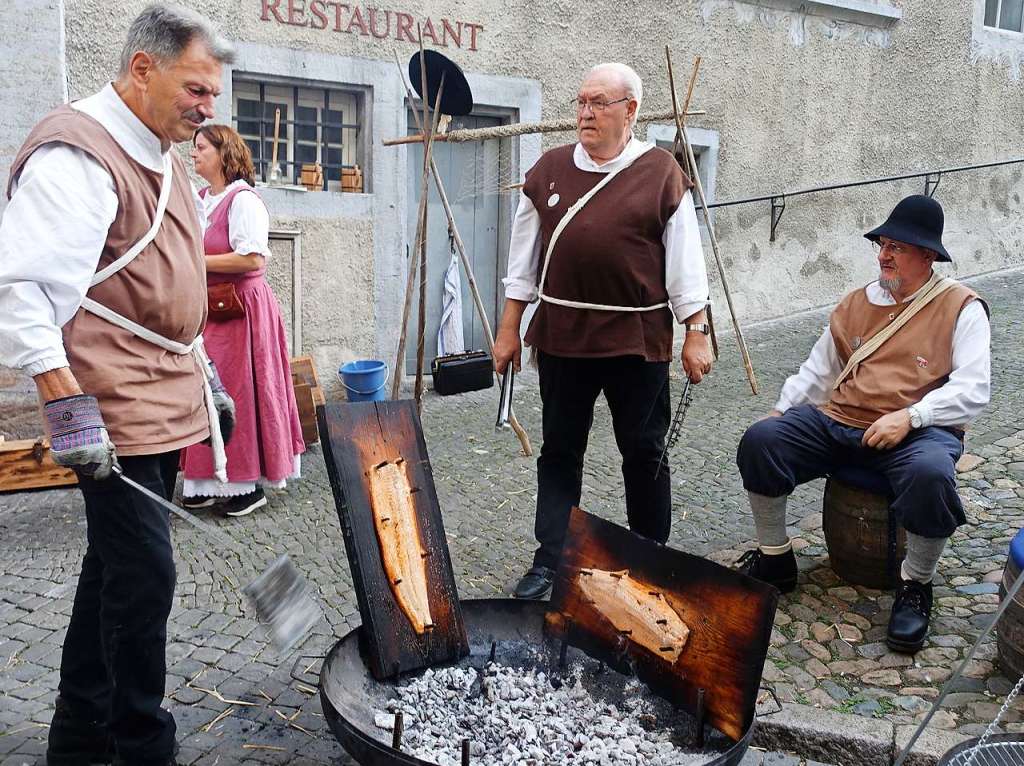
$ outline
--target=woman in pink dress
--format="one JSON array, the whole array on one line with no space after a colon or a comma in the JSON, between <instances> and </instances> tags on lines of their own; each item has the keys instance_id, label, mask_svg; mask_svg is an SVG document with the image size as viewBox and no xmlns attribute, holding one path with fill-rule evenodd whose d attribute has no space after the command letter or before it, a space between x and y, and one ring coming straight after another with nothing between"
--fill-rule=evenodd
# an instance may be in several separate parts
<instances>
[{"instance_id":1,"label":"woman in pink dress","mask_svg":"<svg viewBox=\"0 0 1024 766\"><path fill-rule=\"evenodd\" d=\"M236 131L224 125L208 125L196 132L192 154L196 172L210 184L199 193L206 211L207 226L204 239L208 287L212 295L208 320L203 335L206 348L236 406L237 425L227 449L227 484L215 479L211 451L205 444L185 449L182 459L185 480L182 504L188 508L211 507L228 516L242 516L267 503L263 487L281 488L300 473L300 456L305 449L291 378L284 326L276 298L264 277L268 250L269 214L254 188L254 169L250 150Z\"/></svg>"}]
</instances>

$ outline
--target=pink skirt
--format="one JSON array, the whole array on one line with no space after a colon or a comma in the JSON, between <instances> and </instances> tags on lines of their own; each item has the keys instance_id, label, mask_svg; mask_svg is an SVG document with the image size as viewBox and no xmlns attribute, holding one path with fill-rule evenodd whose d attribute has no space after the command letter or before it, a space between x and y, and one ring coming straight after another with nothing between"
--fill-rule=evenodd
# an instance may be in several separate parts
<instances>
[{"instance_id":1,"label":"pink skirt","mask_svg":"<svg viewBox=\"0 0 1024 766\"><path fill-rule=\"evenodd\" d=\"M271 288L261 274L232 280L246 313L245 317L226 321L208 321L203 333L206 349L236 407L236 427L226 450L229 482L254 482L261 479L276 482L292 477L295 466L295 457L305 451L291 377L285 330L278 304ZM181 456L185 479L213 479L212 452L208 446L200 444L187 448Z\"/></svg>"}]
</instances>

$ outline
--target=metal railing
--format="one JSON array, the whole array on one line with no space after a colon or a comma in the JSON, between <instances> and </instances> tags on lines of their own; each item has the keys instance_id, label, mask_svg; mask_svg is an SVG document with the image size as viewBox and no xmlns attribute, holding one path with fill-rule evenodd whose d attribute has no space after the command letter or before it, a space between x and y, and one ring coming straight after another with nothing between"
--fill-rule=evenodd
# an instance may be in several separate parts
<instances>
[{"instance_id":1,"label":"metal railing","mask_svg":"<svg viewBox=\"0 0 1024 766\"><path fill-rule=\"evenodd\" d=\"M1024 163L1024 158L1018 158L1001 161L953 167L930 171L923 171L820 186L792 191L709 204L708 209L735 206L767 201L771 202L771 218L770 241L776 241L776 231L786 205L787 198L829 191L918 178L925 178L925 195L933 196L944 175L981 169Z\"/></svg>"}]
</instances>

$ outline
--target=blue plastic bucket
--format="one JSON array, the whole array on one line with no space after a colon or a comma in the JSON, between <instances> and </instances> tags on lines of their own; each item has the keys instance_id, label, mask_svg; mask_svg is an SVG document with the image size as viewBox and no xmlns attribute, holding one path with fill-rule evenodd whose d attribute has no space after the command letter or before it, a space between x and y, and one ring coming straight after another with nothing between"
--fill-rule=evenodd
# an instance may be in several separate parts
<instances>
[{"instance_id":1,"label":"blue plastic bucket","mask_svg":"<svg viewBox=\"0 0 1024 766\"><path fill-rule=\"evenodd\" d=\"M373 401L382 401L386 399L385 389L389 375L389 369L386 363L376 360L358 360L344 364L339 369L339 374L347 393L347 398L350 402Z\"/></svg>"}]
</instances>

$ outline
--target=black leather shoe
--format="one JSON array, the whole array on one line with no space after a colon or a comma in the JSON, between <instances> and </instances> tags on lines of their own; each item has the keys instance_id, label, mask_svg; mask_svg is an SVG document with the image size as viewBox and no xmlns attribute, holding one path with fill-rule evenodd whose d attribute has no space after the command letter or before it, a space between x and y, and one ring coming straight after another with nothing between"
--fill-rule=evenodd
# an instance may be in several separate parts
<instances>
[{"instance_id":1,"label":"black leather shoe","mask_svg":"<svg viewBox=\"0 0 1024 766\"><path fill-rule=\"evenodd\" d=\"M776 555L769 555L756 548L747 552L736 561L736 568L740 572L774 586L782 593L788 593L794 590L797 583L797 565L794 553L791 549L785 553Z\"/></svg>"},{"instance_id":2,"label":"black leather shoe","mask_svg":"<svg viewBox=\"0 0 1024 766\"><path fill-rule=\"evenodd\" d=\"M111 764L114 758L114 745L105 722L93 720L83 716L76 711L62 698L58 696L55 702L55 712L50 726L46 759L47 766L90 766L94 764Z\"/></svg>"},{"instance_id":3,"label":"black leather shoe","mask_svg":"<svg viewBox=\"0 0 1024 766\"><path fill-rule=\"evenodd\" d=\"M546 595L552 586L555 573L553 569L543 566L534 566L520 579L513 593L514 597L520 599L540 599Z\"/></svg>"},{"instance_id":4,"label":"black leather shoe","mask_svg":"<svg viewBox=\"0 0 1024 766\"><path fill-rule=\"evenodd\" d=\"M922 647L927 636L933 599L932 583L925 584L915 581L902 580L898 587L891 613L887 633L887 644L894 651L906 653L914 653Z\"/></svg>"}]
</instances>

